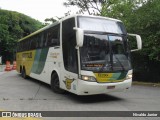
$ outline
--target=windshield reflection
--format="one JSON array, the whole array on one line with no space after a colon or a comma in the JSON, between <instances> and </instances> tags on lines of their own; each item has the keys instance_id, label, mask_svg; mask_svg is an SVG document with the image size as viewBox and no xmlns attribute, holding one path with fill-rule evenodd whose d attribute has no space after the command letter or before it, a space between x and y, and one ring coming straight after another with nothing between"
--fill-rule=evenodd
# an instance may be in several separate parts
<instances>
[{"instance_id":1,"label":"windshield reflection","mask_svg":"<svg viewBox=\"0 0 160 120\"><path fill-rule=\"evenodd\" d=\"M127 46L128 48L127 43L122 36L115 35L111 34L85 34L84 37L84 42L83 47L80 48L81 60L81 69L84 70L99 72L118 71L122 71L129 70L131 69L130 58L129 51L128 53Z\"/></svg>"}]
</instances>

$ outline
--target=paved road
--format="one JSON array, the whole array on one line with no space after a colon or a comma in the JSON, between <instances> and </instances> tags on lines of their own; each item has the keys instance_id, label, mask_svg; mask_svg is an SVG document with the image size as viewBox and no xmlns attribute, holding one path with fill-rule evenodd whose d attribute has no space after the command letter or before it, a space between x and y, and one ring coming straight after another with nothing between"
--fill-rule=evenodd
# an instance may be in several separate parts
<instances>
[{"instance_id":1,"label":"paved road","mask_svg":"<svg viewBox=\"0 0 160 120\"><path fill-rule=\"evenodd\" d=\"M15 71L10 71L12 72L8 72L1 74L0 75L0 111L4 110L9 111L65 111L160 111L160 87L135 86L133 86L131 90L126 92L115 93L111 93L106 95L81 96L77 96L69 93L63 94L57 94L51 91L50 86L36 80L30 79L25 80ZM90 120L101 120L103 119L115 120L119 119L115 117L113 118L89 118L91 117L85 119ZM130 118L126 118L125 119L130 120L148 120L152 118L132 118L134 117ZM58 118L41 118L39 119L32 119L34 120L42 120L47 119L52 120ZM67 119L71 120L76 118L62 118L60 118L65 120ZM77 118L79 120L83 120L86 118ZM151 119L154 120L158 120L158 118L153 118ZM24 120L28 120L26 117ZM124 118L120 119L123 120ZM2 119L1 117L0 120Z\"/></svg>"}]
</instances>

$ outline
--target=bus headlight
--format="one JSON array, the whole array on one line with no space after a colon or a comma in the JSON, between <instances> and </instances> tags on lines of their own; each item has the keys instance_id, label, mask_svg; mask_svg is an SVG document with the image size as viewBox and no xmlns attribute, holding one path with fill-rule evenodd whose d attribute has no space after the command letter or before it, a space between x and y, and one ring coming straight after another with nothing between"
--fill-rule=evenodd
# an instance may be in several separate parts
<instances>
[{"instance_id":1,"label":"bus headlight","mask_svg":"<svg viewBox=\"0 0 160 120\"><path fill-rule=\"evenodd\" d=\"M132 74L128 74L126 78L127 79L132 79Z\"/></svg>"},{"instance_id":2,"label":"bus headlight","mask_svg":"<svg viewBox=\"0 0 160 120\"><path fill-rule=\"evenodd\" d=\"M82 80L89 81L96 82L96 81L95 77L82 75L81 78Z\"/></svg>"}]
</instances>

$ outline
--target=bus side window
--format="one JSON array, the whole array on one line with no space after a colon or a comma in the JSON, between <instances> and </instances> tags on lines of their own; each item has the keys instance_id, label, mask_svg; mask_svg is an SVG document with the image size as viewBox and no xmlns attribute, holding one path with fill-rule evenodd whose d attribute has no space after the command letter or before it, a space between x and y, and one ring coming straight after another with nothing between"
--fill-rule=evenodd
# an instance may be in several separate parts
<instances>
[{"instance_id":1,"label":"bus side window","mask_svg":"<svg viewBox=\"0 0 160 120\"><path fill-rule=\"evenodd\" d=\"M59 40L60 36L59 38L60 33L59 35L60 31L60 25L57 25L54 30L52 40L52 42L51 42L53 46L59 46L60 44L60 38Z\"/></svg>"},{"instance_id":2,"label":"bus side window","mask_svg":"<svg viewBox=\"0 0 160 120\"><path fill-rule=\"evenodd\" d=\"M21 42L19 42L18 45L17 52L20 52L21 50Z\"/></svg>"},{"instance_id":3,"label":"bus side window","mask_svg":"<svg viewBox=\"0 0 160 120\"><path fill-rule=\"evenodd\" d=\"M22 41L21 45L22 43L22 48L21 48L23 52L24 50L24 41Z\"/></svg>"},{"instance_id":4,"label":"bus side window","mask_svg":"<svg viewBox=\"0 0 160 120\"><path fill-rule=\"evenodd\" d=\"M27 51L28 49L28 40L26 39L24 43L24 50Z\"/></svg>"},{"instance_id":5,"label":"bus side window","mask_svg":"<svg viewBox=\"0 0 160 120\"><path fill-rule=\"evenodd\" d=\"M23 51L23 44L21 40L20 45L20 51Z\"/></svg>"},{"instance_id":6,"label":"bus side window","mask_svg":"<svg viewBox=\"0 0 160 120\"><path fill-rule=\"evenodd\" d=\"M55 26L53 27L48 30L48 37L47 46L59 46L60 44L59 35L59 31L60 25Z\"/></svg>"},{"instance_id":7,"label":"bus side window","mask_svg":"<svg viewBox=\"0 0 160 120\"><path fill-rule=\"evenodd\" d=\"M36 41L35 39L36 43L36 48L37 50L40 46L40 42L39 35L34 36L36 37Z\"/></svg>"},{"instance_id":8,"label":"bus side window","mask_svg":"<svg viewBox=\"0 0 160 120\"><path fill-rule=\"evenodd\" d=\"M47 40L48 38L47 31L44 32L43 41L43 47L47 47Z\"/></svg>"},{"instance_id":9,"label":"bus side window","mask_svg":"<svg viewBox=\"0 0 160 120\"><path fill-rule=\"evenodd\" d=\"M32 38L31 42L30 46L31 44L30 49L32 50L36 48L36 37L32 37L31 40Z\"/></svg>"},{"instance_id":10,"label":"bus side window","mask_svg":"<svg viewBox=\"0 0 160 120\"><path fill-rule=\"evenodd\" d=\"M26 40L24 40L23 43L23 50L26 51Z\"/></svg>"},{"instance_id":11,"label":"bus side window","mask_svg":"<svg viewBox=\"0 0 160 120\"><path fill-rule=\"evenodd\" d=\"M17 52L20 52L20 42L18 42L17 45Z\"/></svg>"},{"instance_id":12,"label":"bus side window","mask_svg":"<svg viewBox=\"0 0 160 120\"><path fill-rule=\"evenodd\" d=\"M40 48L44 47L43 46L44 33L41 33L39 37L40 43Z\"/></svg>"},{"instance_id":13,"label":"bus side window","mask_svg":"<svg viewBox=\"0 0 160 120\"><path fill-rule=\"evenodd\" d=\"M28 48L28 40L26 38L25 43L25 49L27 52Z\"/></svg>"},{"instance_id":14,"label":"bus side window","mask_svg":"<svg viewBox=\"0 0 160 120\"><path fill-rule=\"evenodd\" d=\"M47 46L51 46L52 35L53 33L52 29L49 29L47 32Z\"/></svg>"},{"instance_id":15,"label":"bus side window","mask_svg":"<svg viewBox=\"0 0 160 120\"><path fill-rule=\"evenodd\" d=\"M31 41L29 37L28 40L28 49L31 50Z\"/></svg>"},{"instance_id":16,"label":"bus side window","mask_svg":"<svg viewBox=\"0 0 160 120\"><path fill-rule=\"evenodd\" d=\"M32 49L37 49L37 38L38 37L34 36L34 48Z\"/></svg>"}]
</instances>

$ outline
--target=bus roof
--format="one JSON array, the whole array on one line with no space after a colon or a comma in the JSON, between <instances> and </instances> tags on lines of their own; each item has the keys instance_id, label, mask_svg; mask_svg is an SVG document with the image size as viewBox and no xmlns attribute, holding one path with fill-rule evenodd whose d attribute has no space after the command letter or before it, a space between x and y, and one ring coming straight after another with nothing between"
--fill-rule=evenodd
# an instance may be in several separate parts
<instances>
[{"instance_id":1,"label":"bus roof","mask_svg":"<svg viewBox=\"0 0 160 120\"><path fill-rule=\"evenodd\" d=\"M76 15L71 15L63 18L55 22L54 23L44 27L34 32L29 35L24 37L17 41L19 42L26 39L31 37L32 36L44 31L45 30L53 26L54 26L63 21L73 17L78 17L79 16L86 17L97 18L109 20L122 22L121 21L121 20L116 19L107 17L97 16L90 15L86 15L74 14Z\"/></svg>"},{"instance_id":2,"label":"bus roof","mask_svg":"<svg viewBox=\"0 0 160 120\"><path fill-rule=\"evenodd\" d=\"M75 15L71 15L63 18L59 21L63 21L70 18L79 16L86 17L99 18L109 20L122 22L122 21L117 19L106 17L100 16L88 15L74 14Z\"/></svg>"}]
</instances>

